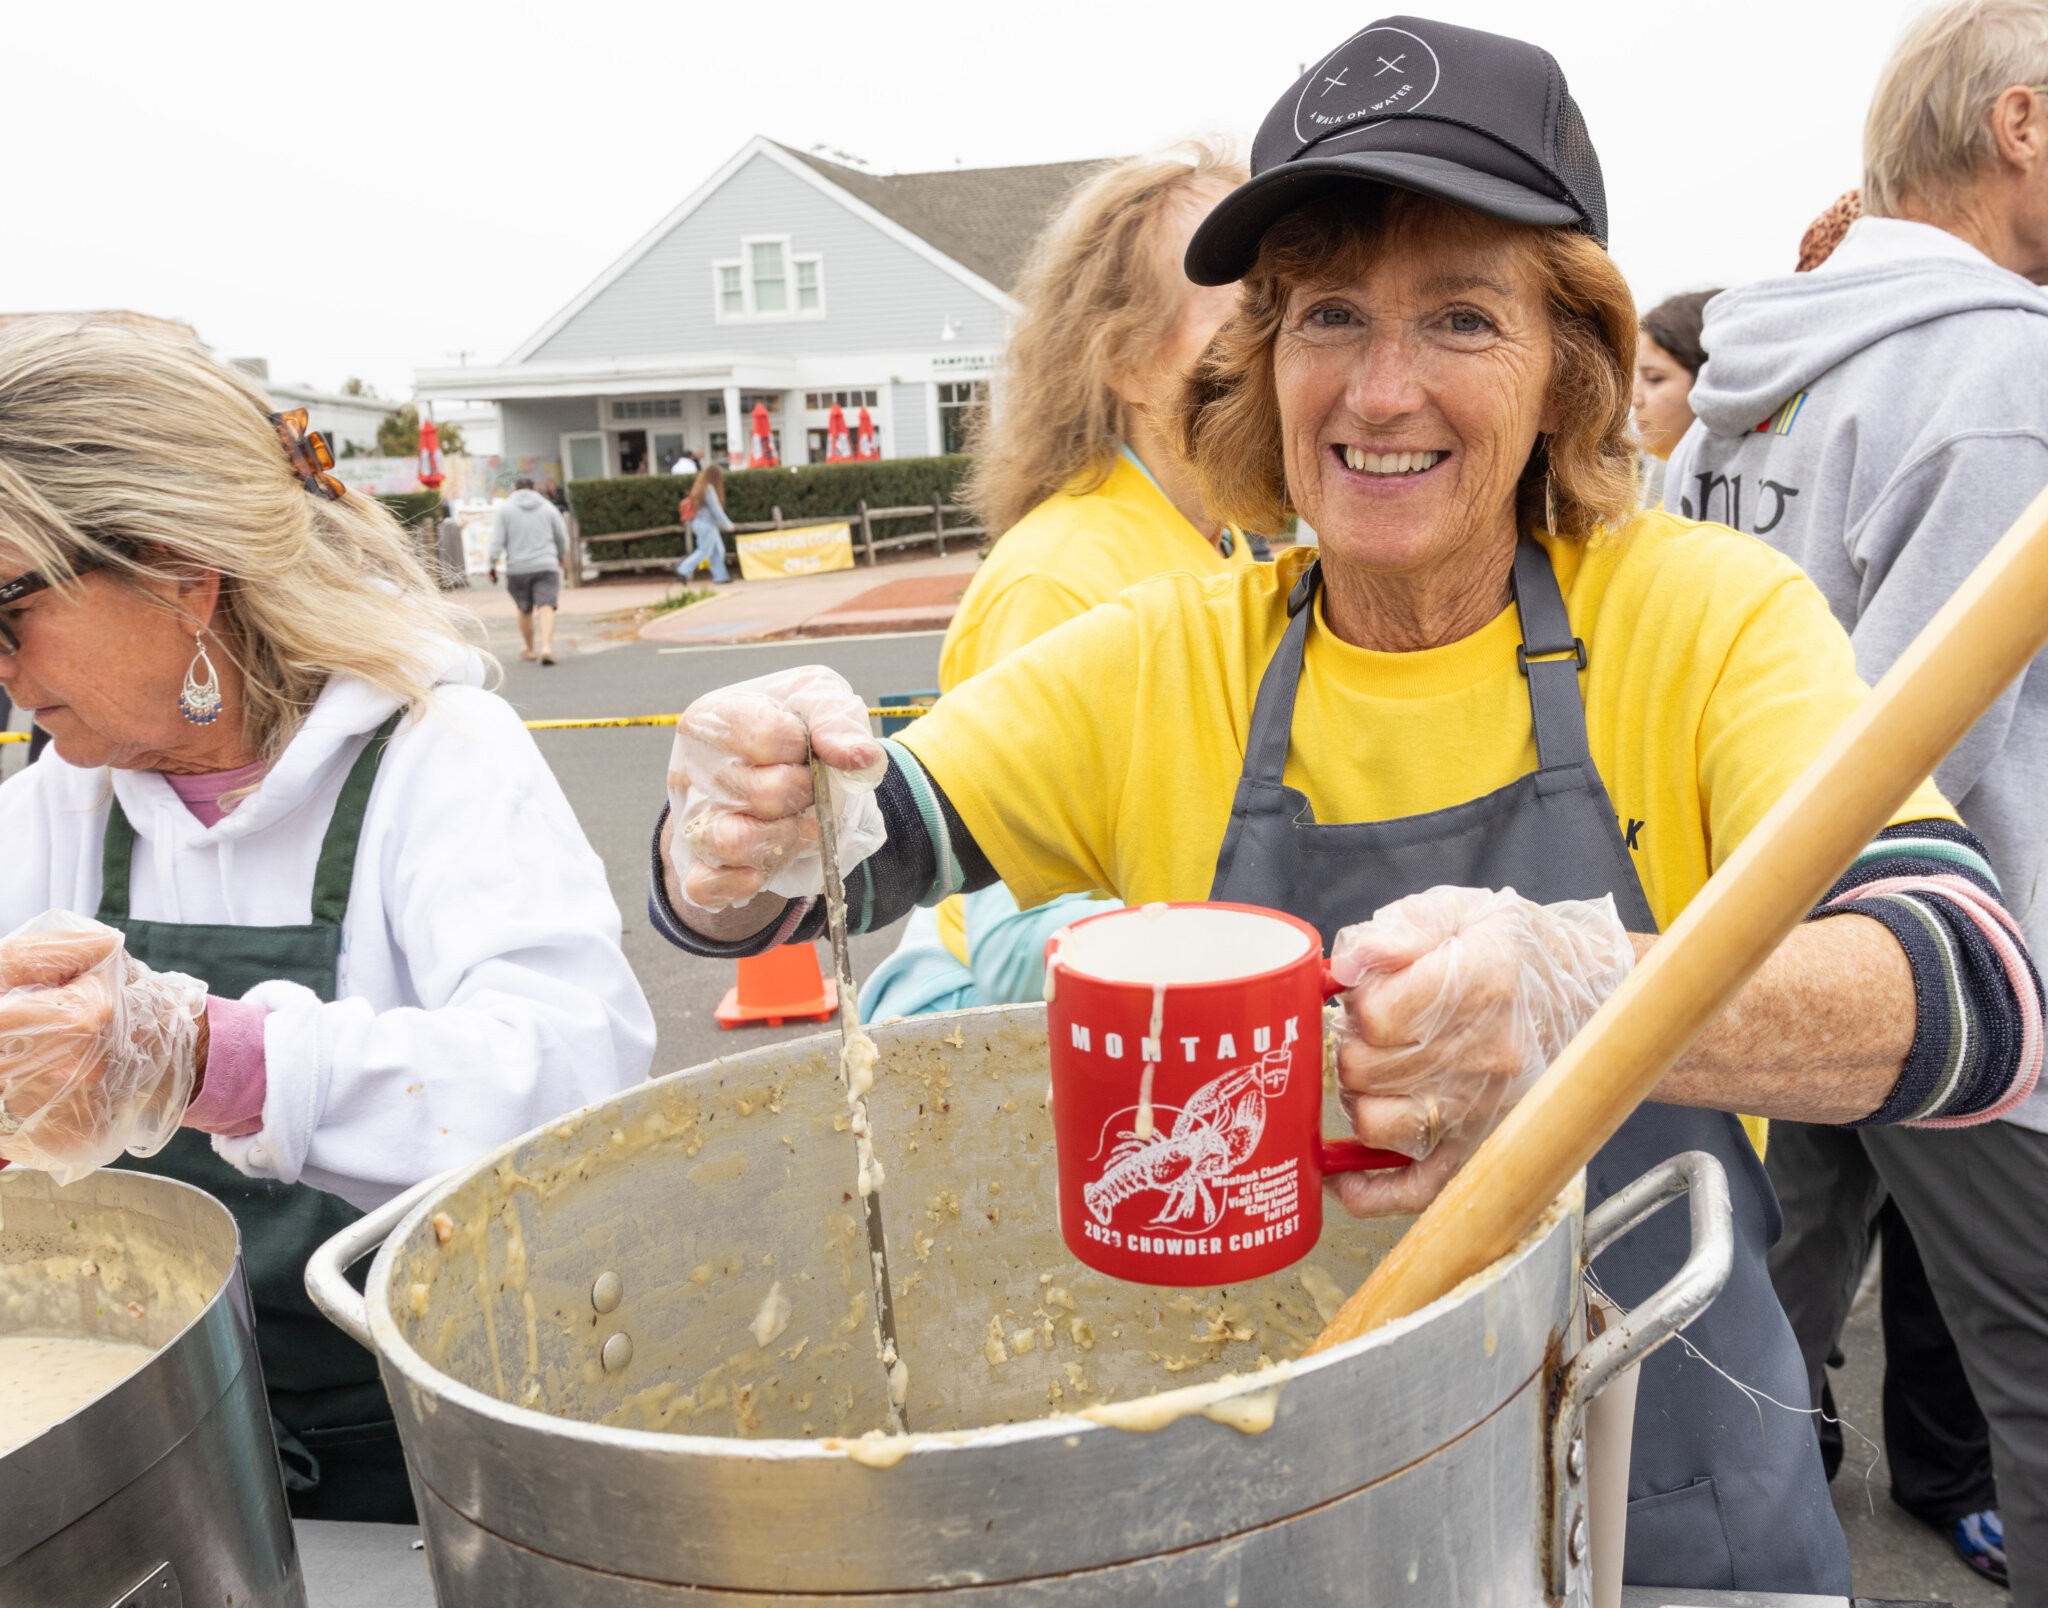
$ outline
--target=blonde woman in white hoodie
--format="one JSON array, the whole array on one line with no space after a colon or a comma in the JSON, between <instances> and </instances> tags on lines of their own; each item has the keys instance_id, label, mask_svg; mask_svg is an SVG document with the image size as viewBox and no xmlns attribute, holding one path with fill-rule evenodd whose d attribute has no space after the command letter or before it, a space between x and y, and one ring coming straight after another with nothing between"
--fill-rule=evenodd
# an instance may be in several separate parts
<instances>
[{"instance_id":1,"label":"blonde woman in white hoodie","mask_svg":"<svg viewBox=\"0 0 2048 1608\"><path fill-rule=\"evenodd\" d=\"M307 1254L366 1207L646 1074L655 1034L647 1004L619 948L620 919L601 865L519 718L483 685L487 667L388 513L332 478L323 442L194 345L101 320L41 319L0 336L0 686L53 736L53 752L0 790L0 1034L0 1158L70 1177L110 1161L180 1178L221 1196L240 1223L286 1483L299 1516L402 1521L412 1513L402 1460L373 1359L313 1311L300 1283Z\"/></svg>"}]
</instances>

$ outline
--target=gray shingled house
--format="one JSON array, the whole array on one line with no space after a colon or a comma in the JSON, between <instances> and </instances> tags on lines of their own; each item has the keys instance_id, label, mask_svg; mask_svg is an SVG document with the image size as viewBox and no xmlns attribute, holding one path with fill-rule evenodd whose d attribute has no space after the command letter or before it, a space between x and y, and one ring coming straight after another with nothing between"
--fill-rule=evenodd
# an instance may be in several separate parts
<instances>
[{"instance_id":1,"label":"gray shingled house","mask_svg":"<svg viewBox=\"0 0 2048 1608\"><path fill-rule=\"evenodd\" d=\"M421 371L416 380L422 399L488 401L501 410L505 456L566 479L665 471L686 446L724 459L757 401L767 405L783 463L823 460L828 410L838 402L851 425L860 406L869 407L884 457L918 456L958 448L968 409L982 399L1014 305L1010 294L1030 242L1063 197L1096 164L1072 163L887 175L864 172L757 137L497 366Z\"/></svg>"}]
</instances>

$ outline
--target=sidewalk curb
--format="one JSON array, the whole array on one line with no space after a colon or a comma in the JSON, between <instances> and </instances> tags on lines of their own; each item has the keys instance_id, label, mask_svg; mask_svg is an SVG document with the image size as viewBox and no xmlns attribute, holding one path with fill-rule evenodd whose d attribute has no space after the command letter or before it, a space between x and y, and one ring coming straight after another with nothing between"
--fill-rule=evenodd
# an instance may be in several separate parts
<instances>
[{"instance_id":1,"label":"sidewalk curb","mask_svg":"<svg viewBox=\"0 0 2048 1608\"><path fill-rule=\"evenodd\" d=\"M794 638L815 638L923 631L944 631L949 627L956 611L952 608L940 609L905 608L842 612L817 617L805 622L786 634Z\"/></svg>"},{"instance_id":2,"label":"sidewalk curb","mask_svg":"<svg viewBox=\"0 0 2048 1608\"><path fill-rule=\"evenodd\" d=\"M680 610L648 622L637 630L638 640L665 645L712 645L946 630L956 610L907 608L830 612L795 621L742 620L728 623L707 622L701 630L677 629L690 610Z\"/></svg>"},{"instance_id":3,"label":"sidewalk curb","mask_svg":"<svg viewBox=\"0 0 2048 1608\"><path fill-rule=\"evenodd\" d=\"M893 563L878 570L852 570L762 582L742 582L700 602L647 621L635 633L642 642L695 646L945 630L953 619L979 560L974 554L950 554L943 558Z\"/></svg>"}]
</instances>

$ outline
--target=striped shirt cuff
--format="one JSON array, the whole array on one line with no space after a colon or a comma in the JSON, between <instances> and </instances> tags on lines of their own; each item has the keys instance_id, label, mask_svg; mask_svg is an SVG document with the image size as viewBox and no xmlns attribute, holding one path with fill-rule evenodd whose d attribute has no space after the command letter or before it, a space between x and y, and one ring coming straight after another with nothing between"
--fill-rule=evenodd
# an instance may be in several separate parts
<instances>
[{"instance_id":1,"label":"striped shirt cuff","mask_svg":"<svg viewBox=\"0 0 2048 1608\"><path fill-rule=\"evenodd\" d=\"M1809 919L1851 912L1878 921L1899 941L1912 969L1916 1000L1916 1032L1901 1077L1884 1103L1858 1125L1967 1126L1998 1119L2023 1102L2037 1085L2043 1061L2044 1015L2041 981L2016 923L2001 902L1998 881L1976 837L1956 823L1929 819L1886 828L1863 852Z\"/></svg>"}]
</instances>

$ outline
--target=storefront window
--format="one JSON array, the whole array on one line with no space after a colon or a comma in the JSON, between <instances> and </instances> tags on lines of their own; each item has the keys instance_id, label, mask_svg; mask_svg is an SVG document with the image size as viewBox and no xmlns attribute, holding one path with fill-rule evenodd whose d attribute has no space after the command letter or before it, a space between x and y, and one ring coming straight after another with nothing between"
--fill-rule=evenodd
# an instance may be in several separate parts
<instances>
[{"instance_id":1,"label":"storefront window","mask_svg":"<svg viewBox=\"0 0 2048 1608\"><path fill-rule=\"evenodd\" d=\"M973 423L986 406L988 398L988 383L984 380L963 382L941 382L938 387L938 406L942 453L954 454L966 451Z\"/></svg>"}]
</instances>

